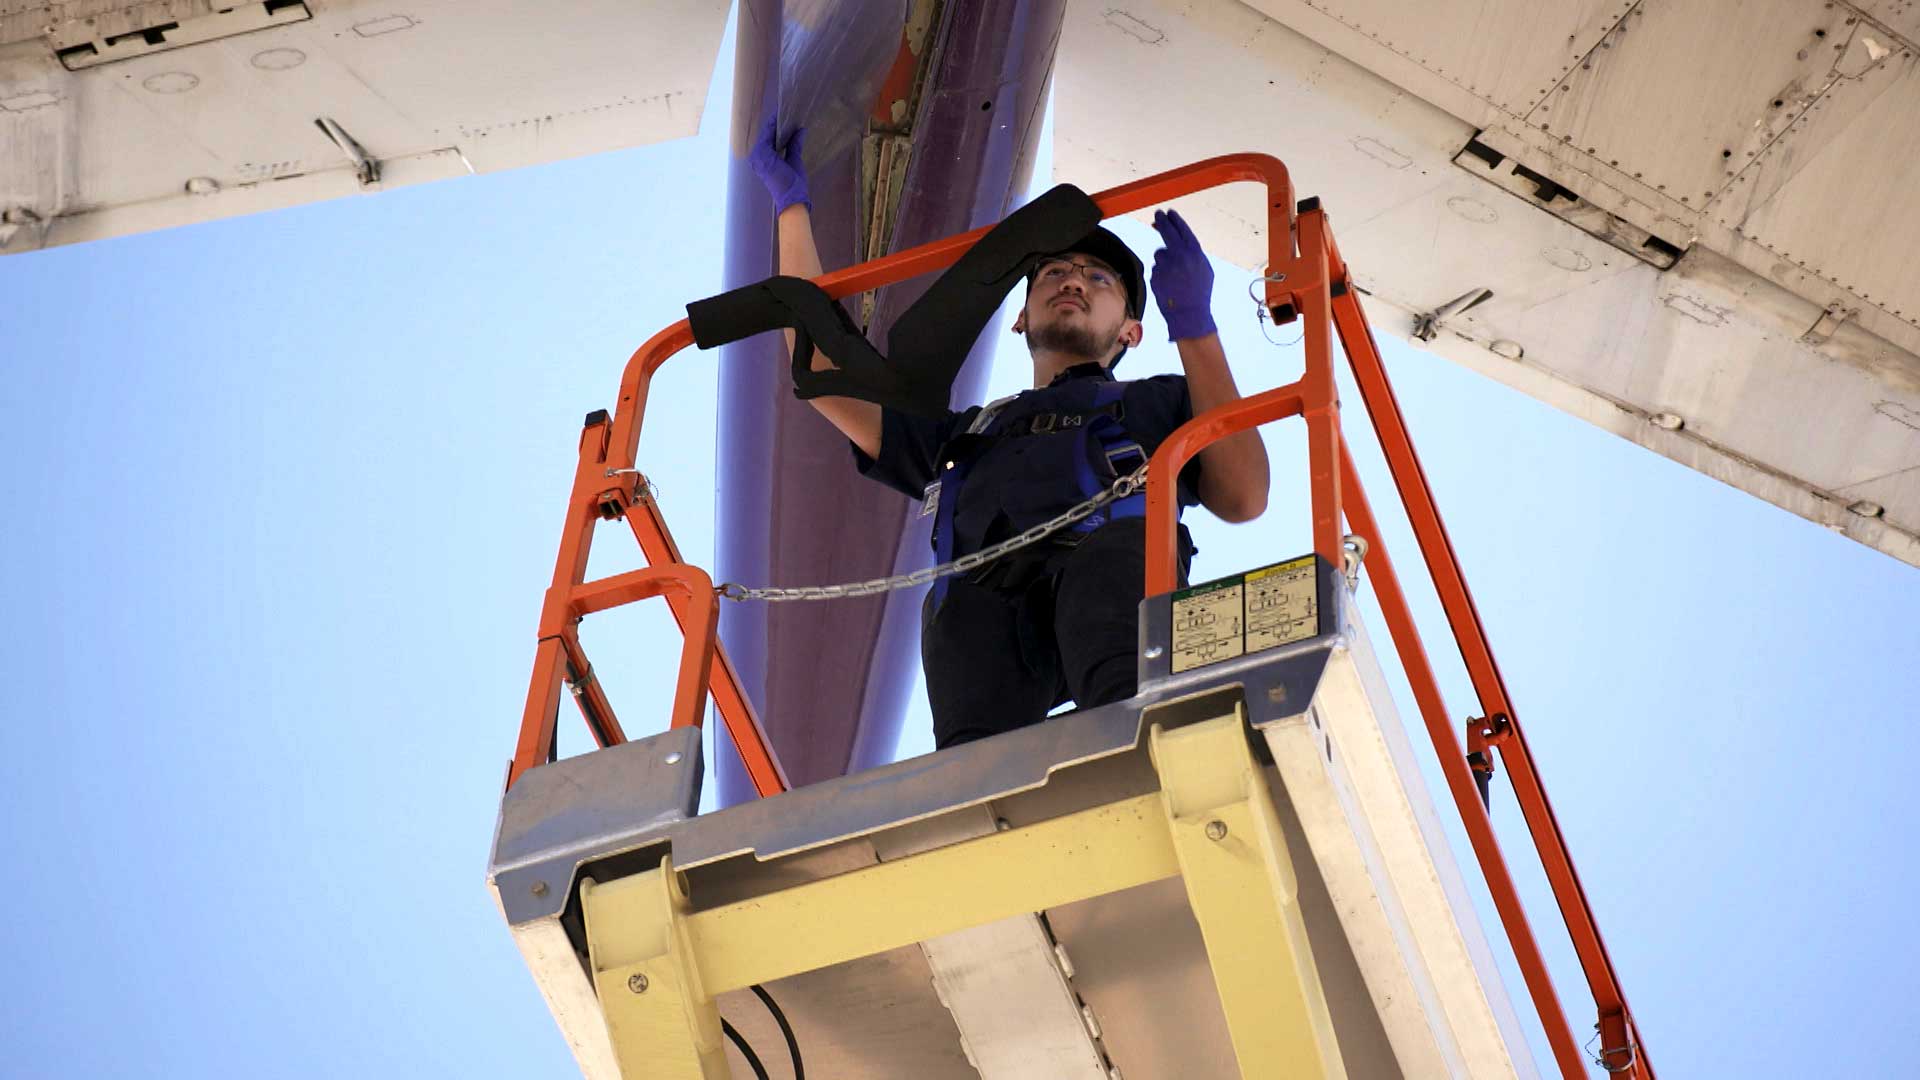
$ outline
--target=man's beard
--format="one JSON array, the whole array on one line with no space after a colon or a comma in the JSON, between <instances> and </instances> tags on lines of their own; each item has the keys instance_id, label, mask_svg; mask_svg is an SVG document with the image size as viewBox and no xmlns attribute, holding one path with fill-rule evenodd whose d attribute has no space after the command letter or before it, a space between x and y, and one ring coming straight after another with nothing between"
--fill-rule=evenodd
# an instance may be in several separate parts
<instances>
[{"instance_id":1,"label":"man's beard","mask_svg":"<svg viewBox=\"0 0 1920 1080\"><path fill-rule=\"evenodd\" d=\"M1113 352L1119 336L1117 328L1111 332L1103 334L1086 325L1065 320L1055 320L1029 330L1029 349L1044 349L1079 357L1091 362L1102 363Z\"/></svg>"}]
</instances>

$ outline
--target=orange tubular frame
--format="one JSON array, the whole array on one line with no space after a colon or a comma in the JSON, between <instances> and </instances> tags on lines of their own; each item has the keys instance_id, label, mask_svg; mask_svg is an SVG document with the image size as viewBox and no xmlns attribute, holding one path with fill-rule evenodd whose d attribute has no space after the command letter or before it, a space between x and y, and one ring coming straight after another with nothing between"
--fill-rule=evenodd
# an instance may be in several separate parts
<instances>
[{"instance_id":1,"label":"orange tubular frame","mask_svg":"<svg viewBox=\"0 0 1920 1080\"><path fill-rule=\"evenodd\" d=\"M1305 369L1300 379L1196 416L1166 439L1153 455L1148 486L1146 591L1150 596L1176 588L1174 478L1188 461L1223 436L1297 414L1307 423L1313 549L1336 565L1342 562L1345 524L1369 542L1364 564L1502 923L1563 1076L1584 1077L1586 1068L1492 829L1430 663L1341 431L1331 346L1338 334L1485 716L1469 724L1468 750L1499 750L1598 1010L1599 1065L1616 1074L1651 1080L1654 1075L1529 751L1348 274L1317 199L1295 206L1287 168L1268 154L1239 154L1210 159L1102 192L1094 199L1108 218L1224 184L1249 180L1266 186L1269 250L1264 299L1276 322L1304 319ZM544 603L533 676L508 785L551 757L561 683L569 684L596 742L607 747L625 738L581 648L575 625L587 614L650 596L665 594L685 637L672 725L698 724L707 689L760 795L786 790L787 782L723 648L715 641L716 601L709 577L684 563L634 462L652 373L693 340L685 320L662 330L635 352L624 370L616 414L588 417L554 577ZM989 230L982 228L823 276L815 282L836 299L947 267ZM625 517L652 568L589 583L583 581L593 530L599 520Z\"/></svg>"}]
</instances>

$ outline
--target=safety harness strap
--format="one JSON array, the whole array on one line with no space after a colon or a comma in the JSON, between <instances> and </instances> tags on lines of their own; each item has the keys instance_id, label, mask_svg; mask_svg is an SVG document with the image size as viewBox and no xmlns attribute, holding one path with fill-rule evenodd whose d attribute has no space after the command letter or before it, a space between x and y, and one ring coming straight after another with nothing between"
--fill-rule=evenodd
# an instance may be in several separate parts
<instances>
[{"instance_id":1,"label":"safety harness strap","mask_svg":"<svg viewBox=\"0 0 1920 1080\"><path fill-rule=\"evenodd\" d=\"M1104 474L1093 470L1093 456L1082 453L1075 460L1085 471L1078 479L1084 497L1105 489L1113 480L1146 462L1147 456L1140 444L1129 435L1124 426L1124 411L1120 408L1126 384L1118 382L1102 383L1096 392L1096 407L1085 425L1089 434L1097 441L1107 466ZM1073 526L1076 541L1110 521L1145 516L1145 494L1140 492L1111 503L1101 512L1092 515Z\"/></svg>"},{"instance_id":2,"label":"safety harness strap","mask_svg":"<svg viewBox=\"0 0 1920 1080\"><path fill-rule=\"evenodd\" d=\"M1084 409L1007 416L1004 408L1021 395L999 399L981 410L965 430L943 445L936 464L940 472L926 493L935 517L932 539L937 564L957 558L957 519L967 479L974 465L1001 441L1024 437L1074 438L1080 450L1073 454L1075 501L1085 500L1107 489L1118 476L1131 472L1148 459L1143 447L1125 430L1123 400L1127 383L1106 380L1094 390L1092 405ZM1056 541L1070 546L1110 521L1145 516L1144 492L1114 501L1057 536ZM934 604L943 602L949 579L943 578L933 583ZM1018 521L1015 526L1022 529L1036 522Z\"/></svg>"},{"instance_id":3,"label":"safety harness strap","mask_svg":"<svg viewBox=\"0 0 1920 1080\"><path fill-rule=\"evenodd\" d=\"M705 350L774 329L794 330L792 374L796 397L848 396L932 418L948 412L952 384L975 341L1011 289L1041 256L1065 250L1094 229L1102 218L1097 204L1080 189L1063 183L1009 215L972 246L897 319L889 332L885 357L871 343L842 307L811 281L779 275L686 305L696 346ZM811 359L815 346L834 362L835 370L813 371Z\"/></svg>"},{"instance_id":4,"label":"safety harness strap","mask_svg":"<svg viewBox=\"0 0 1920 1080\"><path fill-rule=\"evenodd\" d=\"M909 369L888 362L854 324L843 307L811 281L787 276L777 276L686 305L696 346L706 350L773 329L791 329L796 333L792 356L792 375L796 397L851 396L919 415L936 417L946 414L951 376L942 384L912 377ZM834 362L836 369L815 371L810 364L816 346Z\"/></svg>"},{"instance_id":5,"label":"safety harness strap","mask_svg":"<svg viewBox=\"0 0 1920 1080\"><path fill-rule=\"evenodd\" d=\"M918 372L916 377L936 381L949 389L975 341L1016 283L1022 280L1041 257L1066 250L1095 229L1103 218L1099 207L1082 189L1062 183L1006 216L947 270L895 321L887 336L887 353L896 363Z\"/></svg>"}]
</instances>

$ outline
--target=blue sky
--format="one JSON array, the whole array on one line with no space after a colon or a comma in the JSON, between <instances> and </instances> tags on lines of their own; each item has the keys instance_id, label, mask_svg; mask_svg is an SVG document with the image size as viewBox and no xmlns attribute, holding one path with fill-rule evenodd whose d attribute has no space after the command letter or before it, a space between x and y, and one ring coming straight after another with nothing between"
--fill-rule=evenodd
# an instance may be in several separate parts
<instances>
[{"instance_id":1,"label":"blue sky","mask_svg":"<svg viewBox=\"0 0 1920 1080\"><path fill-rule=\"evenodd\" d=\"M0 561L1 707L13 744L0 765L0 919L9 971L0 999L0 1075L25 1077L566 1075L572 1065L483 885L483 869L584 412L611 404L621 365L636 344L718 285L729 44L697 139L145 236L0 259L4 556ZM1854 1077L1907 1075L1913 849L1918 572L1383 335L1392 376L1654 1061L1670 1076L1742 1075L1772 1068ZM658 377L641 456L688 557L711 566L714 484L712 359L689 351ZM1249 527L1197 521L1201 578L1277 560L1308 548L1297 432L1273 433L1274 509ZM588 639L631 732L665 721L639 688L669 678L677 636L661 610L610 614ZM1258 337L1241 271L1222 265L1216 310L1245 389L1291 380L1299 357ZM1508 796L1496 794L1507 859L1531 881L1535 928L1560 940ZM1389 490L1350 392L1347 418L1377 505ZM1457 660L1430 635L1456 713L1473 707ZM1563 947L1559 991L1578 1028L1591 1013ZM1130 375L1177 368L1164 343L1129 356ZM1005 349L992 393L1026 381L1025 355ZM605 532L596 574L633 564L617 532ZM924 703L909 717L903 755L928 749ZM1419 561L1405 537L1388 536L1404 574ZM1151 232L1130 221L1120 231L1148 256ZM569 710L563 747L587 745Z\"/></svg>"}]
</instances>

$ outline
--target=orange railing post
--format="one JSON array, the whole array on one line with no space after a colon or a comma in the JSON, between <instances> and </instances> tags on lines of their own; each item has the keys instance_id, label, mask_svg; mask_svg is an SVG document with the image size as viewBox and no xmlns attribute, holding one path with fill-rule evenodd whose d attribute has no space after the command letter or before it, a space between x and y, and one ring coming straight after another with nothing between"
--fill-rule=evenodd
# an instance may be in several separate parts
<instances>
[{"instance_id":1,"label":"orange railing post","mask_svg":"<svg viewBox=\"0 0 1920 1080\"><path fill-rule=\"evenodd\" d=\"M552 580L543 602L534 670L508 779L509 788L525 770L553 756L561 683L568 682L579 688L595 681L575 639L569 647L572 626L566 615L567 591L583 580L599 509L583 491L592 485L595 470L602 471L610 424L604 413L589 417L580 438L578 461ZM625 739L609 709L604 715L595 712L600 696L575 695L598 746L612 745Z\"/></svg>"},{"instance_id":2,"label":"orange railing post","mask_svg":"<svg viewBox=\"0 0 1920 1080\"><path fill-rule=\"evenodd\" d=\"M768 738L725 650L716 643L708 685L717 711L758 795L764 796L788 789L789 783L772 750ZM627 522L650 565L680 563L680 554L656 502L646 494L626 509ZM668 596L683 633L687 632L689 614L684 600L672 595Z\"/></svg>"},{"instance_id":3,"label":"orange railing post","mask_svg":"<svg viewBox=\"0 0 1920 1080\"><path fill-rule=\"evenodd\" d=\"M1358 386L1485 717L1505 719L1497 747L1597 1006L1601 1064L1612 1071L1650 1079L1653 1075L1584 890L1551 807L1462 572L1357 298L1349 292L1334 306L1336 324L1352 364ZM1451 771L1457 765L1470 797L1455 793L1462 815L1469 823L1485 813L1450 725L1442 765ZM1505 891L1514 888L1501 865L1497 871ZM1483 854L1491 885L1496 873Z\"/></svg>"},{"instance_id":4,"label":"orange railing post","mask_svg":"<svg viewBox=\"0 0 1920 1080\"><path fill-rule=\"evenodd\" d=\"M1448 715L1438 683L1367 498L1346 446L1341 447L1341 468L1349 486L1348 519L1357 533L1369 540L1364 570L1374 587L1393 642L1442 767L1442 772L1488 883L1489 892L1561 1070L1577 1076L1584 1072L1577 1046L1509 872Z\"/></svg>"},{"instance_id":5,"label":"orange railing post","mask_svg":"<svg viewBox=\"0 0 1920 1080\"><path fill-rule=\"evenodd\" d=\"M1538 774L1392 392L1343 260L1316 199L1300 206L1290 251L1281 235L1270 234L1269 304L1279 292L1304 321L1305 368L1300 380L1208 411L1190 420L1166 439L1153 455L1148 479L1146 589L1149 596L1176 588L1176 479L1184 465L1217 439L1298 413L1307 423L1312 526L1315 552L1340 565L1344 520L1369 541L1366 564L1452 794L1555 1057L1566 1077L1583 1076L1586 1067L1503 857L1361 484L1341 434L1330 339L1337 335L1354 374L1486 717L1501 719L1497 735L1472 732L1473 749L1498 748L1597 1006L1600 1065L1612 1072L1652 1080L1653 1072Z\"/></svg>"},{"instance_id":6,"label":"orange railing post","mask_svg":"<svg viewBox=\"0 0 1920 1080\"><path fill-rule=\"evenodd\" d=\"M1176 479L1186 464L1206 446L1233 433L1279 419L1301 414L1305 407L1303 382L1294 382L1212 409L1186 422L1163 441L1150 458L1146 499L1146 595L1170 592L1178 586L1176 557L1177 543ZM1339 559L1337 539L1333 559Z\"/></svg>"},{"instance_id":7,"label":"orange railing post","mask_svg":"<svg viewBox=\"0 0 1920 1080\"><path fill-rule=\"evenodd\" d=\"M614 745L625 740L573 627L585 613L577 604L616 578L590 584L583 581L595 525L608 517L626 516L650 564L655 568L685 566L651 497L639 498L640 514L629 513L638 493L637 472L614 463L617 433L624 430L637 439L651 373L693 339L684 320L655 335L633 355L622 385L622 415L610 418L602 411L590 416L581 439L579 457L555 571L543 608L535 665L508 784L551 757L561 684L572 685L576 702L600 746ZM712 596L697 600L682 587L663 591L689 647L697 639L706 642L701 676L742 756L757 793L765 797L789 787L724 649L701 624L707 616L717 617L717 605ZM699 723L697 710L688 722Z\"/></svg>"},{"instance_id":8,"label":"orange railing post","mask_svg":"<svg viewBox=\"0 0 1920 1080\"><path fill-rule=\"evenodd\" d=\"M1338 453L1341 436L1337 391L1332 356L1332 331L1328 237L1324 213L1314 198L1298 217L1299 266L1306 271L1301 280L1287 282L1303 322L1306 362L1302 381L1307 431L1314 550L1337 567L1341 562L1343 541L1341 491Z\"/></svg>"},{"instance_id":9,"label":"orange railing post","mask_svg":"<svg viewBox=\"0 0 1920 1080\"><path fill-rule=\"evenodd\" d=\"M707 685L713 658L718 616L718 600L710 577L699 568L683 563L670 563L628 572L603 579L573 593L569 611L575 618L671 591L685 602L684 640L670 727L699 726L706 699Z\"/></svg>"}]
</instances>

